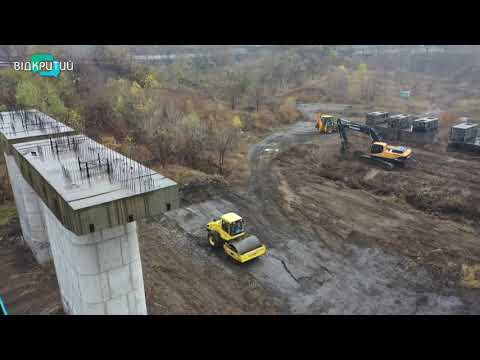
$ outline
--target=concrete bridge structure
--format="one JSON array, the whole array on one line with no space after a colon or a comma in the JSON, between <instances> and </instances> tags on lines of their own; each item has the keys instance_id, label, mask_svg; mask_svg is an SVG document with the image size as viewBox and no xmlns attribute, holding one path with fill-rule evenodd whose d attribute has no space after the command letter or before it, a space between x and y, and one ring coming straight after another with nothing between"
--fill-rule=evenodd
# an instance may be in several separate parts
<instances>
[{"instance_id":1,"label":"concrete bridge structure","mask_svg":"<svg viewBox=\"0 0 480 360\"><path fill-rule=\"evenodd\" d=\"M65 313L70 314L147 314L136 220L158 215L179 207L178 186L175 182L100 144L44 114L34 110L0 113L0 148L4 155L11 183L24 240L40 264L54 263Z\"/></svg>"}]
</instances>

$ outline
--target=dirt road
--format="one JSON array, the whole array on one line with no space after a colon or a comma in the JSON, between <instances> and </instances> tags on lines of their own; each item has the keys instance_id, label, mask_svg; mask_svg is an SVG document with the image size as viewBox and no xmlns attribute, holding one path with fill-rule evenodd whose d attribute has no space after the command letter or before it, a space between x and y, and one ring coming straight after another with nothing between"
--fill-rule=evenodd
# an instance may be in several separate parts
<instances>
[{"instance_id":1,"label":"dirt road","mask_svg":"<svg viewBox=\"0 0 480 360\"><path fill-rule=\"evenodd\" d=\"M406 242L421 242L425 243L443 233L442 240L428 248L438 256L437 245L444 249L448 241L462 236L472 249L478 234L465 233L461 226L436 220L419 211L410 213L408 208L399 208L395 203L358 189L350 189L345 185L308 173L309 158L297 149L312 147L321 154L326 147L339 147L334 136L321 137L313 131L311 122L301 122L274 133L252 148L250 152L250 176L248 188L225 188L220 186L204 189L201 196L197 190L185 194L185 200L193 202L186 208L169 214L169 218L191 238L196 254L190 258L206 267L213 263L219 274L229 274L223 285L246 278L263 290L256 295L257 299L275 299L275 310L281 313L344 314L445 314L478 313L478 290L459 288L456 281L447 277L441 282L430 267L400 250L404 233ZM206 244L204 224L213 217L231 210L240 212L245 218L251 232L257 234L269 247L268 255L256 261L240 266L233 263L224 254L212 251ZM391 237L397 238L396 247L388 244ZM252 308L255 313L262 313L261 309ZM205 202L197 202L204 198L211 198ZM431 231L430 224L438 226ZM181 247L185 248L187 241L183 241Z\"/></svg>"}]
</instances>

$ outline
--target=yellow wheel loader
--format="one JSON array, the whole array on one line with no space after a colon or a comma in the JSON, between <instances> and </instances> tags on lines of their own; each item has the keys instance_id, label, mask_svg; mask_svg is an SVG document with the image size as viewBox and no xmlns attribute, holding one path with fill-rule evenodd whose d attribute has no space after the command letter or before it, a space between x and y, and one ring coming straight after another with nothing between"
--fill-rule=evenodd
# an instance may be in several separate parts
<instances>
[{"instance_id":1,"label":"yellow wheel loader","mask_svg":"<svg viewBox=\"0 0 480 360\"><path fill-rule=\"evenodd\" d=\"M315 128L321 133L329 134L337 131L336 117L335 117L331 115L322 115L321 113L317 113L316 116L316 123Z\"/></svg>"},{"instance_id":2,"label":"yellow wheel loader","mask_svg":"<svg viewBox=\"0 0 480 360\"><path fill-rule=\"evenodd\" d=\"M240 216L235 213L228 213L221 216L219 219L213 220L207 224L207 240L211 247L216 248L223 247L224 251L231 257L238 262L243 263L266 254L266 246L260 243L259 239L253 235L246 235L244 221Z\"/></svg>"}]
</instances>

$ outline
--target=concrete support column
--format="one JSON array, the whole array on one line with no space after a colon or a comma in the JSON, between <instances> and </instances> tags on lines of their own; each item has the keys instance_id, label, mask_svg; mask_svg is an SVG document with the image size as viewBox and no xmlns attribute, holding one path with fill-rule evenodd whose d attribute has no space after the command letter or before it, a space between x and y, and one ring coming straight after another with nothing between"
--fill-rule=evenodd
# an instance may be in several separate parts
<instances>
[{"instance_id":1,"label":"concrete support column","mask_svg":"<svg viewBox=\"0 0 480 360\"><path fill-rule=\"evenodd\" d=\"M66 313L76 315L83 314L102 315L118 314L147 315L142 269L138 241L136 221L134 222L81 236L75 234L64 227L46 205L41 203L42 211L44 215L64 308Z\"/></svg>"},{"instance_id":2,"label":"concrete support column","mask_svg":"<svg viewBox=\"0 0 480 360\"><path fill-rule=\"evenodd\" d=\"M4 154L16 205L18 215L22 230L22 234L25 242L30 248L35 258L40 264L44 264L51 260L52 256L45 226L45 223L41 209L42 200L36 193L23 177L13 156Z\"/></svg>"}]
</instances>

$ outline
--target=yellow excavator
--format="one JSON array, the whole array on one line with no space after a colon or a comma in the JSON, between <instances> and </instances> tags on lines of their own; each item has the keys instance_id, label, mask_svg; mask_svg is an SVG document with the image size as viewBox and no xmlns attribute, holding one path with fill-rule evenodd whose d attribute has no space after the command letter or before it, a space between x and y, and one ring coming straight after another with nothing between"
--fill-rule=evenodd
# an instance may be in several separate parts
<instances>
[{"instance_id":1,"label":"yellow excavator","mask_svg":"<svg viewBox=\"0 0 480 360\"><path fill-rule=\"evenodd\" d=\"M372 141L368 154L360 154L359 159L367 161L388 170L392 170L395 166L404 167L407 161L413 157L412 149L404 146L392 146L382 141L381 135L372 128L366 125L360 124L339 118L337 121L337 127L341 141L341 155L345 154L349 146L347 134L347 130L359 132L369 135Z\"/></svg>"},{"instance_id":2,"label":"yellow excavator","mask_svg":"<svg viewBox=\"0 0 480 360\"><path fill-rule=\"evenodd\" d=\"M259 257L265 254L267 249L265 245L261 244L258 238L253 235L247 235L245 231L245 224L243 219L235 213L231 212L223 215L218 219L213 220L207 224L207 240L211 247L216 248L223 247L224 251L231 257L238 262L243 263Z\"/></svg>"},{"instance_id":3,"label":"yellow excavator","mask_svg":"<svg viewBox=\"0 0 480 360\"><path fill-rule=\"evenodd\" d=\"M337 126L336 122L337 118L332 115L317 113L316 116L316 123L315 128L321 133L329 134L337 131Z\"/></svg>"}]
</instances>

